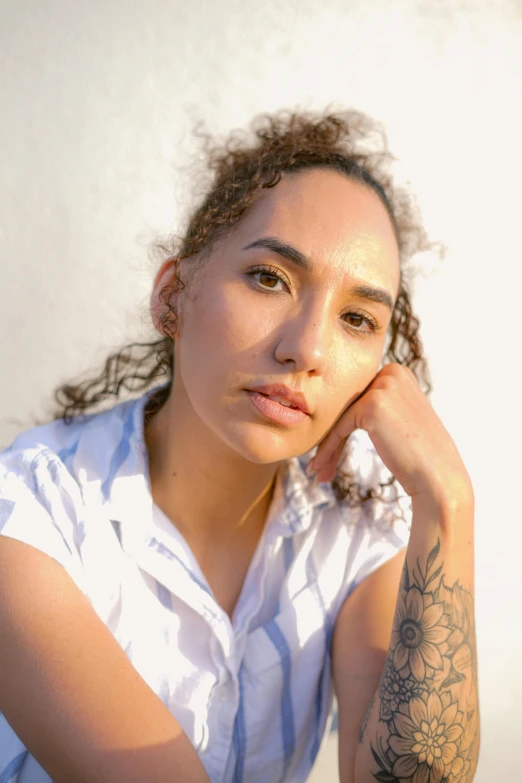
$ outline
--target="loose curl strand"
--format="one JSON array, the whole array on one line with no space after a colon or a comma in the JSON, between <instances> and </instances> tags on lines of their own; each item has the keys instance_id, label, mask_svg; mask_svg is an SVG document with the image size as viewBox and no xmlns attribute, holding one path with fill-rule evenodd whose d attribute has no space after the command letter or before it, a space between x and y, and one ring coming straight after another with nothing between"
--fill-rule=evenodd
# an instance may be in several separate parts
<instances>
[{"instance_id":1,"label":"loose curl strand","mask_svg":"<svg viewBox=\"0 0 522 783\"><path fill-rule=\"evenodd\" d=\"M103 369L86 380L60 385L54 393L55 406L51 415L68 423L76 416L99 409L101 404L122 394L122 390L140 395L162 380L163 384L149 399L145 412L145 426L170 395L174 372L173 341L176 331L176 313L171 304L172 296L186 287L179 274L180 267L196 270L202 267L218 241L233 230L264 189L275 187L284 173L320 167L336 170L374 190L387 210L395 232L402 266L419 252L436 251L441 255L444 249L440 243L430 242L422 225L415 200L407 189L394 185L389 167L396 158L388 151L386 135L382 125L361 112L351 109L339 112L282 112L259 115L252 121L250 130L233 131L222 144L198 126L193 134L201 140L206 159L207 182L199 204L190 217L183 236L172 235L156 241L152 247L153 254L162 261L173 260L174 278L159 292L164 311L161 321L165 336L158 340L127 345L111 354L106 360ZM400 287L389 327L389 343L383 362L397 362L411 369L426 393L432 390L419 332L419 322L413 313L407 284L402 273ZM386 500L389 496L387 490L394 482L393 477L370 489L359 487L351 470L342 468L331 482L336 498L353 506L375 498ZM378 149L363 149L374 137L379 139Z\"/></svg>"}]
</instances>

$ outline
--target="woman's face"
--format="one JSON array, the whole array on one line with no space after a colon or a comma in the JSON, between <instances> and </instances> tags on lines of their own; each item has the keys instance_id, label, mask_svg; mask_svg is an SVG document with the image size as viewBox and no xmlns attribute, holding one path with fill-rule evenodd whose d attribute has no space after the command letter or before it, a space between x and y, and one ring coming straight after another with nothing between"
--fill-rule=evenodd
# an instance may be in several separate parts
<instances>
[{"instance_id":1,"label":"woman's face","mask_svg":"<svg viewBox=\"0 0 522 783\"><path fill-rule=\"evenodd\" d=\"M362 392L379 370L392 307L398 292L400 273L398 248L390 219L376 192L329 169L314 169L284 175L276 187L265 191L227 239L221 241L189 285L189 295L175 303L180 315L175 343L175 378L172 405L180 405L184 416L194 416L237 453L252 462L267 464L305 453L321 440L345 408ZM305 396L308 414L297 413L295 422L274 421L282 405L250 390L272 384L281 384Z\"/></svg>"}]
</instances>

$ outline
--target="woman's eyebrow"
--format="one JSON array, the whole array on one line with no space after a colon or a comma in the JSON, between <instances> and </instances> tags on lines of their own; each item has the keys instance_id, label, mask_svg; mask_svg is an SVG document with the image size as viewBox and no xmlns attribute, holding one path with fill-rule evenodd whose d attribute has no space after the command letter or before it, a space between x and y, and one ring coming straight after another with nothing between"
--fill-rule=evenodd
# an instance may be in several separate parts
<instances>
[{"instance_id":1,"label":"woman's eyebrow","mask_svg":"<svg viewBox=\"0 0 522 783\"><path fill-rule=\"evenodd\" d=\"M292 246L273 237L263 237L251 243L242 249L245 250L256 247L269 249L286 258L307 271L311 271L313 267L312 262L303 253Z\"/></svg>"},{"instance_id":2,"label":"woman's eyebrow","mask_svg":"<svg viewBox=\"0 0 522 783\"><path fill-rule=\"evenodd\" d=\"M352 290L353 295L359 298L366 299L377 303L384 304L392 313L394 306L393 300L389 293L383 289L378 288L366 285L357 285Z\"/></svg>"},{"instance_id":3,"label":"woman's eyebrow","mask_svg":"<svg viewBox=\"0 0 522 783\"><path fill-rule=\"evenodd\" d=\"M300 251L294 247L274 237L262 237L247 245L243 250L247 250L253 248L264 248L275 252L308 272L312 270L313 266L312 261ZM366 299L378 303L383 304L391 311L393 311L394 305L393 298L386 290L365 284L355 286L352 290L352 294L359 298Z\"/></svg>"}]
</instances>

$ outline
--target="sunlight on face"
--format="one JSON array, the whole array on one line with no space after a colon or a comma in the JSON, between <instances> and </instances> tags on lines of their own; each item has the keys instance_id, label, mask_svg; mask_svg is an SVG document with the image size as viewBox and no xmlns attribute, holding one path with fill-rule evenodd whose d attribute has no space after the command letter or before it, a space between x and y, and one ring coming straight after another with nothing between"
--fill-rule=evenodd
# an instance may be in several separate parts
<instances>
[{"instance_id":1,"label":"sunlight on face","mask_svg":"<svg viewBox=\"0 0 522 783\"><path fill-rule=\"evenodd\" d=\"M391 315L389 303L396 300L400 275L398 247L388 213L375 192L328 168L285 174L278 185L264 192L232 233L218 244L190 288L190 295L183 304L175 346L174 404L182 406L183 415L195 417L239 454L257 463L275 462L307 452L325 435L345 408L366 388L378 371ZM309 413L288 426L270 419L253 403L252 388L266 384L282 384L305 395Z\"/></svg>"}]
</instances>

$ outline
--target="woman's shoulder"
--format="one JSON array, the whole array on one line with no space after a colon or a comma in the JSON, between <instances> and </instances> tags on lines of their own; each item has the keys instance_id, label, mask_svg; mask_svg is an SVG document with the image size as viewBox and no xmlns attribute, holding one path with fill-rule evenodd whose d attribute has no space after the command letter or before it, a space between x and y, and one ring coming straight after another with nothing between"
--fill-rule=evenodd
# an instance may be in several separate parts
<instances>
[{"instance_id":1,"label":"woman's shoulder","mask_svg":"<svg viewBox=\"0 0 522 783\"><path fill-rule=\"evenodd\" d=\"M78 585L82 586L82 569L78 546L81 499L78 487L57 455L49 445L37 438L33 441L29 439L14 443L0 454L0 538L12 538L40 550L60 563L70 574Z\"/></svg>"},{"instance_id":2,"label":"woman's shoulder","mask_svg":"<svg viewBox=\"0 0 522 783\"><path fill-rule=\"evenodd\" d=\"M145 401L145 396L137 399L123 401L104 411L76 416L67 422L59 419L24 430L5 448L0 452L0 494L6 481L18 478L35 491L38 483L51 483L61 486L70 486L71 480L80 487L91 478L103 476L110 472L110 463L118 449L122 457L130 452L133 438L141 444L143 434L140 413Z\"/></svg>"},{"instance_id":3,"label":"woman's shoulder","mask_svg":"<svg viewBox=\"0 0 522 783\"><path fill-rule=\"evenodd\" d=\"M134 431L139 425L142 398L120 403L106 411L77 417L67 424L61 419L26 430L19 434L11 444L0 453L0 535L16 538L40 549L56 559L69 569L77 567L71 562L80 559L80 550L86 534L86 521L96 513L110 494L115 477L123 472L134 475L136 466L140 469L142 456L135 457L141 442Z\"/></svg>"},{"instance_id":4,"label":"woman's shoulder","mask_svg":"<svg viewBox=\"0 0 522 783\"><path fill-rule=\"evenodd\" d=\"M8 454L14 453L42 451L49 455L53 453L60 457L83 439L93 436L98 438L102 435L104 441L109 440L120 432L130 408L139 401L132 400L118 403L107 410L93 413L76 415L67 422L61 418L26 429L19 433L9 445L0 451L0 460L4 460Z\"/></svg>"}]
</instances>

